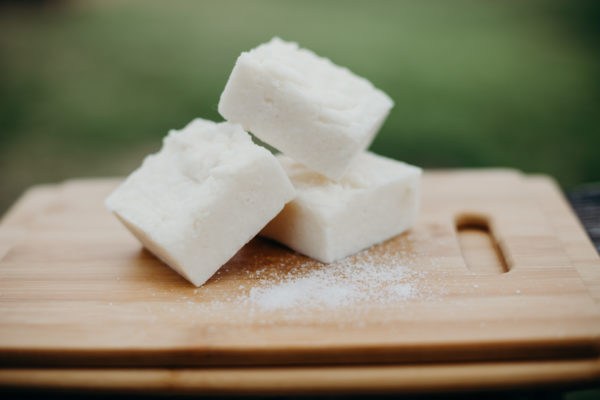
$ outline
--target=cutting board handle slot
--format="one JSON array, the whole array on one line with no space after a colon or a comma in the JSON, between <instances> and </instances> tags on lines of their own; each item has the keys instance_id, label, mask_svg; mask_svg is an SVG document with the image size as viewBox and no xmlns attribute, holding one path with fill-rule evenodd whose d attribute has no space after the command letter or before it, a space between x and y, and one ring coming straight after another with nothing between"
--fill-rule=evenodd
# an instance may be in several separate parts
<instances>
[{"instance_id":1,"label":"cutting board handle slot","mask_svg":"<svg viewBox=\"0 0 600 400\"><path fill-rule=\"evenodd\" d=\"M509 271L509 267L505 257L490 226L489 218L483 214L463 213L456 216L455 223L458 238L463 258L468 268L472 273L484 275L497 274L505 273Z\"/></svg>"}]
</instances>

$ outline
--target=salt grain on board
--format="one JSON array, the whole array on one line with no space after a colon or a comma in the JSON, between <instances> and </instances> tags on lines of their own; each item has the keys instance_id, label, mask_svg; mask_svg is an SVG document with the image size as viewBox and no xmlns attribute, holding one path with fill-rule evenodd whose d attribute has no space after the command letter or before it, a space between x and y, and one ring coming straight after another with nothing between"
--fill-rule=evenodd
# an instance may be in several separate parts
<instances>
[{"instance_id":1,"label":"salt grain on board","mask_svg":"<svg viewBox=\"0 0 600 400\"><path fill-rule=\"evenodd\" d=\"M287 319L306 312L351 310L357 312L360 308L367 309L372 307L399 306L416 297L422 297L422 288L420 284L423 273L411 265L413 260L409 254L391 253L373 253L368 250L331 264L323 264L312 261L298 262L298 259L263 260L265 267L248 270L243 273L243 278L252 284L239 286L239 292L235 295L213 300L204 304L214 311L234 306L243 308L255 315L273 311L283 311Z\"/></svg>"},{"instance_id":2,"label":"salt grain on board","mask_svg":"<svg viewBox=\"0 0 600 400\"><path fill-rule=\"evenodd\" d=\"M332 323L344 328L350 326L363 326L366 320L382 324L394 321L399 316L412 312L411 303L424 301L437 301L445 296L445 280L441 278L437 262L438 258L416 245L410 233L401 240L379 245L334 263L323 264L284 249L274 250L268 242L259 241L239 254L239 258L226 265L204 287L191 289L183 295L177 295L174 287L154 292L151 296L160 297L161 301L152 303L150 312L154 318L166 313L188 320L193 316L197 316L197 321L205 321L204 329L215 324L225 323L271 325L280 323L313 322ZM429 260L430 265L424 265L423 260ZM231 287L231 280L238 283Z\"/></svg>"},{"instance_id":3,"label":"salt grain on board","mask_svg":"<svg viewBox=\"0 0 600 400\"><path fill-rule=\"evenodd\" d=\"M255 308L267 311L286 309L329 309L354 306L360 303L368 303L374 305L380 305L392 303L408 299L413 295L413 286L408 277L406 266L393 264L377 264L365 262L354 262L342 261L337 263L325 265L316 269L310 269L305 273L294 271L289 273L278 282L264 281L251 289L244 302Z\"/></svg>"}]
</instances>

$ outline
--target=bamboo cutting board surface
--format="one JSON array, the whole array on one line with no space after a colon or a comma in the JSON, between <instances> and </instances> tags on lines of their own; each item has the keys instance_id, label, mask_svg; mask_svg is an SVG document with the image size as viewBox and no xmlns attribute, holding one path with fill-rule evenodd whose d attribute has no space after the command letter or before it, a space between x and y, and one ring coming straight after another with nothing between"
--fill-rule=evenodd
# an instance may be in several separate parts
<instances>
[{"instance_id":1,"label":"bamboo cutting board surface","mask_svg":"<svg viewBox=\"0 0 600 400\"><path fill-rule=\"evenodd\" d=\"M427 173L425 177L423 208L417 228L370 251L370 257L395 257L416 272L417 296L397 303L367 307L368 313L351 310L319 310L308 313L297 310L278 312L250 309L226 302L242 286L249 289L255 283L246 272L257 268L274 277L284 264L293 274L295 262L307 268L322 268L270 242L254 240L206 286L196 290L143 250L102 207L102 200L116 183L112 181L76 181L34 190L6 217L1 228L0 267L0 358L3 366L194 366L284 364L391 363L561 359L594 359L597 355L599 322L597 258L567 209L560 206L560 195L543 180L533 180L508 170ZM456 224L480 224L487 221L503 255L499 263L510 272L472 269L477 259L495 269L497 260L479 252L483 238L471 233L457 235Z\"/></svg>"}]
</instances>

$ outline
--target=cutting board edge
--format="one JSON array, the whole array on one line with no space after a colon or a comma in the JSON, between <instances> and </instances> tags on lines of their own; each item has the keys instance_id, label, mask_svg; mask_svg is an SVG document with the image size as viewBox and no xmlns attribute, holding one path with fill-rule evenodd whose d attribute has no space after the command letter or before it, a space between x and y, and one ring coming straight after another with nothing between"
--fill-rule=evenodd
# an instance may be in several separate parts
<instances>
[{"instance_id":1,"label":"cutting board edge","mask_svg":"<svg viewBox=\"0 0 600 400\"><path fill-rule=\"evenodd\" d=\"M427 393L517 389L552 388L583 388L600 383L600 359L576 359L536 362L460 363L421 365L380 365L337 367L219 368L201 369L42 369L0 369L0 388L24 388L42 390L69 390L101 392L186 394L257 394L261 395L372 393Z\"/></svg>"}]
</instances>

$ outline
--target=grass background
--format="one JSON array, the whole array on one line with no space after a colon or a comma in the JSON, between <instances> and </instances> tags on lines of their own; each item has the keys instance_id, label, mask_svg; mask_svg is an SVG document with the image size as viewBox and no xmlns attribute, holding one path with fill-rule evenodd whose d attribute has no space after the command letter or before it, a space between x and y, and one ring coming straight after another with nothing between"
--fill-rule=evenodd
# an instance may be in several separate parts
<instances>
[{"instance_id":1,"label":"grass background","mask_svg":"<svg viewBox=\"0 0 600 400\"><path fill-rule=\"evenodd\" d=\"M600 3L591 1L330 1L115 1L0 3L0 213L30 184L83 176L125 175L139 164L145 154L160 148L160 140L170 128L180 128L196 116L218 120L217 102L237 55L276 35L299 43L371 80L394 99L397 104L371 148L376 152L426 167L471 167L504 166L554 175L565 188L600 178Z\"/></svg>"}]
</instances>

